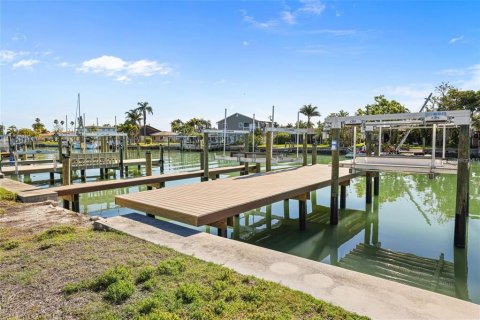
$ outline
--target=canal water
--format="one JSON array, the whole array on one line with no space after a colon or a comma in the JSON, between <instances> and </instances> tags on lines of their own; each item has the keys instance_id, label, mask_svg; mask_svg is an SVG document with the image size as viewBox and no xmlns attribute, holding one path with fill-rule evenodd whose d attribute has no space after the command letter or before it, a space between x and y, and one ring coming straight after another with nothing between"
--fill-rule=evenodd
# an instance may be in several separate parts
<instances>
[{"instance_id":1,"label":"canal water","mask_svg":"<svg viewBox=\"0 0 480 320\"><path fill-rule=\"evenodd\" d=\"M365 204L365 178L355 178L347 189L347 210L341 210L338 226L329 226L330 189L326 188L313 192L307 203L307 230L299 232L298 219L298 200L282 201L240 215L239 225L228 230L228 237L245 242L395 281L480 304L480 163L472 163L470 187L470 216L468 220L468 242L466 250L453 247L454 213L455 209L456 179L455 175L441 175L433 179L423 174L381 173L380 194L371 206ZM114 203L115 195L137 192L147 187L128 188L90 193L81 196L81 211L87 214L108 217L130 213L131 209L117 207ZM171 151L165 151L165 173L199 169L199 153ZM48 174L34 174L18 178L25 182L44 187L50 186ZM239 163L216 160L213 152L209 154L210 167L234 165ZM172 182L167 182L166 187L198 182L199 178ZM87 170L87 181L95 181L100 179L98 170ZM129 170L129 176L145 175L144 169L134 167ZM330 156L319 156L318 163L329 163ZM215 228L203 227L198 229L216 234ZM273 168L300 165L297 163L288 163ZM130 151L129 158L139 157L136 151ZM80 177L73 175L74 183L81 183ZM153 159L159 158L158 151L153 151ZM159 168L154 166L154 174L159 174ZM108 178L117 178L118 172Z\"/></svg>"}]
</instances>

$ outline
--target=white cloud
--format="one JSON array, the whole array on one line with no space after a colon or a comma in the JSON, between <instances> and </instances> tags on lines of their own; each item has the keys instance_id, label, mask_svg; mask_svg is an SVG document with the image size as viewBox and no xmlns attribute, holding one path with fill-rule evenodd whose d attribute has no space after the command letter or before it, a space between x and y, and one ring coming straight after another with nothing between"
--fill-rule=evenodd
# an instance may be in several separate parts
<instances>
[{"instance_id":1,"label":"white cloud","mask_svg":"<svg viewBox=\"0 0 480 320\"><path fill-rule=\"evenodd\" d=\"M480 90L480 64L476 64L466 69L466 71L465 78L458 81L460 88L464 90L473 90L477 91Z\"/></svg>"},{"instance_id":2,"label":"white cloud","mask_svg":"<svg viewBox=\"0 0 480 320\"><path fill-rule=\"evenodd\" d=\"M260 21L255 20L252 16L249 16L245 10L241 10L241 12L243 16L243 20L248 23L254 27L261 29L269 29L274 27L278 25L278 22L275 20L270 20L262 22Z\"/></svg>"},{"instance_id":3,"label":"white cloud","mask_svg":"<svg viewBox=\"0 0 480 320\"><path fill-rule=\"evenodd\" d=\"M68 62L62 61L64 62L57 63L56 66L64 68L73 66L73 64L69 64Z\"/></svg>"},{"instance_id":4,"label":"white cloud","mask_svg":"<svg viewBox=\"0 0 480 320\"><path fill-rule=\"evenodd\" d=\"M451 82L454 86L464 90L473 90L477 91L480 90L480 64L476 64L471 66L463 68L453 68L440 70L437 74L447 77L447 79L442 80Z\"/></svg>"},{"instance_id":5,"label":"white cloud","mask_svg":"<svg viewBox=\"0 0 480 320\"><path fill-rule=\"evenodd\" d=\"M295 24L296 24L296 15L289 11L282 11L282 20L288 24L292 25Z\"/></svg>"},{"instance_id":6,"label":"white cloud","mask_svg":"<svg viewBox=\"0 0 480 320\"><path fill-rule=\"evenodd\" d=\"M326 7L321 1L317 0L299 0L301 1L299 2L303 4L298 10L300 12L304 12L319 15L324 11Z\"/></svg>"},{"instance_id":7,"label":"white cloud","mask_svg":"<svg viewBox=\"0 0 480 320\"><path fill-rule=\"evenodd\" d=\"M144 77L152 76L156 74L165 75L169 74L172 70L168 65L159 63L160 62L145 59L134 61L126 61L118 57L105 55L100 57L84 61L81 66L77 70L86 73L96 73L114 77L115 81L126 82L130 81L132 77L141 76L146 76Z\"/></svg>"},{"instance_id":8,"label":"white cloud","mask_svg":"<svg viewBox=\"0 0 480 320\"><path fill-rule=\"evenodd\" d=\"M13 64L13 68L15 69L18 68L24 68L29 69L33 67L33 65L38 64L39 62L39 60L31 59L27 59L29 60L21 60Z\"/></svg>"},{"instance_id":9,"label":"white cloud","mask_svg":"<svg viewBox=\"0 0 480 320\"><path fill-rule=\"evenodd\" d=\"M247 41L243 41L242 44L244 46L249 46L249 42Z\"/></svg>"},{"instance_id":10,"label":"white cloud","mask_svg":"<svg viewBox=\"0 0 480 320\"><path fill-rule=\"evenodd\" d=\"M121 76L117 76L115 79L115 81L117 81L125 83L130 81L131 79L126 76L127 75L123 75Z\"/></svg>"},{"instance_id":11,"label":"white cloud","mask_svg":"<svg viewBox=\"0 0 480 320\"><path fill-rule=\"evenodd\" d=\"M450 44L454 44L458 42L461 42L464 38L464 36L458 36L460 37L455 37L451 39L450 39L449 43L450 41Z\"/></svg>"},{"instance_id":12,"label":"white cloud","mask_svg":"<svg viewBox=\"0 0 480 320\"><path fill-rule=\"evenodd\" d=\"M166 75L171 72L171 68L170 68L164 64L160 64L156 61L144 60L139 60L129 64L127 67L127 74L146 76L151 76L155 74Z\"/></svg>"},{"instance_id":13,"label":"white cloud","mask_svg":"<svg viewBox=\"0 0 480 320\"><path fill-rule=\"evenodd\" d=\"M79 70L85 72L101 73L105 73L108 75L112 75L116 72L123 71L127 63L127 62L117 57L104 55L100 57L89 60L83 62Z\"/></svg>"},{"instance_id":14,"label":"white cloud","mask_svg":"<svg viewBox=\"0 0 480 320\"><path fill-rule=\"evenodd\" d=\"M17 59L22 56L28 55L30 53L26 51L21 51L17 52L9 50L0 50L0 62L11 62Z\"/></svg>"},{"instance_id":15,"label":"white cloud","mask_svg":"<svg viewBox=\"0 0 480 320\"><path fill-rule=\"evenodd\" d=\"M14 41L26 41L27 37L25 35L18 33L16 33L11 39Z\"/></svg>"}]
</instances>

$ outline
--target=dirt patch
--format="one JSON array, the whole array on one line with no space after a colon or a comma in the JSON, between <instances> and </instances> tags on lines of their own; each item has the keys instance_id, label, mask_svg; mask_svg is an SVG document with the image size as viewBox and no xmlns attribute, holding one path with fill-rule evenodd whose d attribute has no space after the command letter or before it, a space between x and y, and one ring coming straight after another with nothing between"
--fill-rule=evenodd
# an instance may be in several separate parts
<instances>
[{"instance_id":1,"label":"dirt patch","mask_svg":"<svg viewBox=\"0 0 480 320\"><path fill-rule=\"evenodd\" d=\"M25 233L34 233L56 225L69 225L89 227L92 223L89 217L82 214L78 213L59 207L57 202L49 201L39 203L27 204L8 201L0 201L0 227L5 228L14 228Z\"/></svg>"}]
</instances>

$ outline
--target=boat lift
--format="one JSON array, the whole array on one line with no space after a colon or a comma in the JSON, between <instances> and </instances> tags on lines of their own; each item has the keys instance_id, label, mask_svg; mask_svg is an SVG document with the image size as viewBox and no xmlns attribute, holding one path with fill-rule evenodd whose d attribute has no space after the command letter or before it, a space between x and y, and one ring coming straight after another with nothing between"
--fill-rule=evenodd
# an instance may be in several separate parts
<instances>
[{"instance_id":1,"label":"boat lift","mask_svg":"<svg viewBox=\"0 0 480 320\"><path fill-rule=\"evenodd\" d=\"M415 172L436 173L456 173L457 167L457 161L445 160L446 134L446 128L454 128L463 125L470 126L470 111L466 110L460 110L458 111L441 111L410 113L375 115L341 117L329 117L325 119L325 124L323 132L325 136L333 129L340 129L344 127L353 127L353 160L341 161L341 165L355 169L362 170L385 171ZM380 156L382 152L382 130L387 128L397 130L405 129L409 130L416 129L432 129L432 142L431 159L425 157L419 158L404 156ZM360 128L361 132L369 136L376 130L378 133L378 152L375 152L377 156L372 158L369 153L364 157L357 157L356 146L357 128ZM442 159L436 159L436 133L438 125L443 127ZM372 142L367 137L367 145ZM367 154L371 148L367 148Z\"/></svg>"}]
</instances>

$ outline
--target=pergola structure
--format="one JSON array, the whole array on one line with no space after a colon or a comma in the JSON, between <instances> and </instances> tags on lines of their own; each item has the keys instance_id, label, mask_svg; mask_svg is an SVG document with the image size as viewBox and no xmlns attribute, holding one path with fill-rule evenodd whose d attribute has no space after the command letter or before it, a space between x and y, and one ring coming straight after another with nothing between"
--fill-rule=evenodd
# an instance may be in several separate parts
<instances>
[{"instance_id":1,"label":"pergola structure","mask_svg":"<svg viewBox=\"0 0 480 320\"><path fill-rule=\"evenodd\" d=\"M380 139L382 129L387 128L395 129L408 128L432 128L432 156L429 173L437 166L435 159L436 130L438 126L442 126L444 131L444 142L446 128L455 127L459 129L457 171L457 188L454 244L459 247L465 247L466 239L466 219L469 209L470 143L469 139L471 118L470 110L459 110L457 111L442 111L411 113L388 114L341 117L329 117L325 119L324 132L330 134L331 140L332 162L331 203L331 224L338 224L338 204L339 140L339 133L341 128L348 126L354 126L354 146L356 141L356 131L358 127L365 134L366 142L366 163L372 154L372 133L378 130ZM374 171L393 171L385 168L392 165L392 160L385 158L380 161L376 161L376 166L363 168L367 172L366 179L367 204L371 199L371 183ZM395 158L395 171L401 171L414 165L410 162L404 161L400 158ZM379 176L377 175L374 182L378 193ZM379 149L376 155L380 157L381 139L379 140ZM356 155L354 155L353 168L355 168L355 161Z\"/></svg>"}]
</instances>

